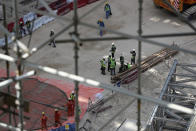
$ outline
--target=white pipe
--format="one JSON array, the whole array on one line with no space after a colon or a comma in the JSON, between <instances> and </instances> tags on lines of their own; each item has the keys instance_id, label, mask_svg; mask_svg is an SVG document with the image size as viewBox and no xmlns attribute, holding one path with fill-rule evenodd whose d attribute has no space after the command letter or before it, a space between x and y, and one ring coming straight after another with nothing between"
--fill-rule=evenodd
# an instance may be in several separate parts
<instances>
[{"instance_id":1,"label":"white pipe","mask_svg":"<svg viewBox=\"0 0 196 131\"><path fill-rule=\"evenodd\" d=\"M149 96L145 96L141 95L131 92L128 90L124 88L121 88L113 86L108 84L100 83L100 82L89 79L87 79L83 77L72 74L65 72L56 70L56 69L44 66L33 64L29 62L24 62L25 65L33 68L38 69L45 72L59 76L67 78L73 80L78 81L82 83L88 84L92 86L99 87L105 89L112 90L118 92L141 99L143 100L152 102L157 104L161 106L176 110L182 112L189 114L195 114L195 111L189 108L188 108L175 104L160 100L161 99L154 98Z\"/></svg>"},{"instance_id":2,"label":"white pipe","mask_svg":"<svg viewBox=\"0 0 196 131\"><path fill-rule=\"evenodd\" d=\"M7 55L1 54L0 55L0 59L5 60L11 62L16 62L16 59Z\"/></svg>"},{"instance_id":3,"label":"white pipe","mask_svg":"<svg viewBox=\"0 0 196 131\"><path fill-rule=\"evenodd\" d=\"M31 76L35 75L36 72L33 70L31 71L30 71L20 76L17 76L13 79L3 80L5 81L0 82L0 88L8 85L13 82L15 81L13 80L17 81L21 80L25 78L31 77Z\"/></svg>"},{"instance_id":4,"label":"white pipe","mask_svg":"<svg viewBox=\"0 0 196 131\"><path fill-rule=\"evenodd\" d=\"M21 131L20 128L14 127L10 125L0 122L0 126L4 128L7 128L13 131ZM27 130L22 130L25 131Z\"/></svg>"}]
</instances>

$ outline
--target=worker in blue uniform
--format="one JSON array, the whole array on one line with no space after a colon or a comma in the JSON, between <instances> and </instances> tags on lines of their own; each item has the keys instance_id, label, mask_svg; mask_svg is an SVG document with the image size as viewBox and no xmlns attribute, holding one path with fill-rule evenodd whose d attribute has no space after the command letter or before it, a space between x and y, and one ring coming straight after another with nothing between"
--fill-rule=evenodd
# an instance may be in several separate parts
<instances>
[{"instance_id":1,"label":"worker in blue uniform","mask_svg":"<svg viewBox=\"0 0 196 131\"><path fill-rule=\"evenodd\" d=\"M100 36L103 36L103 29L102 28L106 27L105 26L104 23L102 19L99 19L97 22L97 23L101 29L100 28Z\"/></svg>"}]
</instances>

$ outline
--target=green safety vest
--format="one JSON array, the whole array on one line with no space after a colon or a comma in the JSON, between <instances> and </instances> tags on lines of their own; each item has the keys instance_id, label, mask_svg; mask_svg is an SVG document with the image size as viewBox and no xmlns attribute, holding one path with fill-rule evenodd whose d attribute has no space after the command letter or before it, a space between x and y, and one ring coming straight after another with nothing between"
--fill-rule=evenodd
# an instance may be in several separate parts
<instances>
[{"instance_id":1,"label":"green safety vest","mask_svg":"<svg viewBox=\"0 0 196 131\"><path fill-rule=\"evenodd\" d=\"M102 67L106 67L106 65L104 61L105 60L101 60L101 65Z\"/></svg>"},{"instance_id":2,"label":"green safety vest","mask_svg":"<svg viewBox=\"0 0 196 131\"><path fill-rule=\"evenodd\" d=\"M127 64L128 69L132 68L131 67L131 65L129 64Z\"/></svg>"},{"instance_id":3,"label":"green safety vest","mask_svg":"<svg viewBox=\"0 0 196 131\"><path fill-rule=\"evenodd\" d=\"M106 11L109 11L110 9L108 5L106 5L105 8Z\"/></svg>"},{"instance_id":4,"label":"green safety vest","mask_svg":"<svg viewBox=\"0 0 196 131\"><path fill-rule=\"evenodd\" d=\"M75 95L73 94L71 94L70 97L71 100L74 100L75 99Z\"/></svg>"},{"instance_id":5,"label":"green safety vest","mask_svg":"<svg viewBox=\"0 0 196 131\"><path fill-rule=\"evenodd\" d=\"M115 61L113 59L111 62L110 68L115 68Z\"/></svg>"}]
</instances>

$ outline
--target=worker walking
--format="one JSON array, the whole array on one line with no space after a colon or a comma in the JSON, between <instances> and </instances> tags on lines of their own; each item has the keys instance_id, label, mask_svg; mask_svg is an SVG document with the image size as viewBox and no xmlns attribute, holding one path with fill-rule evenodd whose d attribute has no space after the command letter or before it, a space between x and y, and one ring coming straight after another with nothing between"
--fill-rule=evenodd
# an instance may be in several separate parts
<instances>
[{"instance_id":1,"label":"worker walking","mask_svg":"<svg viewBox=\"0 0 196 131\"><path fill-rule=\"evenodd\" d=\"M55 109L54 118L55 116L55 126L56 128L59 124L61 127L60 117L61 115L58 109Z\"/></svg>"},{"instance_id":2,"label":"worker walking","mask_svg":"<svg viewBox=\"0 0 196 131\"><path fill-rule=\"evenodd\" d=\"M56 40L52 39L49 44L49 45L53 45L54 49L56 46L55 41ZM54 36L54 32L53 28L50 32L50 37L53 37Z\"/></svg>"},{"instance_id":3,"label":"worker walking","mask_svg":"<svg viewBox=\"0 0 196 131\"><path fill-rule=\"evenodd\" d=\"M108 63L108 72L110 72L110 66L112 58L111 55L109 55L107 63Z\"/></svg>"},{"instance_id":4,"label":"worker walking","mask_svg":"<svg viewBox=\"0 0 196 131\"><path fill-rule=\"evenodd\" d=\"M105 74L106 67L106 62L104 57L100 62L101 64L101 72L104 76L106 73Z\"/></svg>"},{"instance_id":5,"label":"worker walking","mask_svg":"<svg viewBox=\"0 0 196 131\"><path fill-rule=\"evenodd\" d=\"M111 61L110 67L111 75L115 75L115 71L116 63L115 59L113 58Z\"/></svg>"},{"instance_id":6,"label":"worker walking","mask_svg":"<svg viewBox=\"0 0 196 131\"><path fill-rule=\"evenodd\" d=\"M48 119L46 115L45 116L45 112L42 112L41 123L41 129L43 130L47 130L47 119Z\"/></svg>"},{"instance_id":7,"label":"worker walking","mask_svg":"<svg viewBox=\"0 0 196 131\"><path fill-rule=\"evenodd\" d=\"M131 52L130 50L131 56L132 54L131 59L131 65L135 64L136 53L134 48Z\"/></svg>"},{"instance_id":8,"label":"worker walking","mask_svg":"<svg viewBox=\"0 0 196 131\"><path fill-rule=\"evenodd\" d=\"M104 8L104 10L106 14L106 19L110 18L108 17L112 15L111 10L111 8L108 2L106 2Z\"/></svg>"},{"instance_id":9,"label":"worker walking","mask_svg":"<svg viewBox=\"0 0 196 131\"><path fill-rule=\"evenodd\" d=\"M97 22L97 23L101 29L100 28L100 35L102 38L103 34L103 29L102 28L106 27L105 26L104 23L102 19L99 19Z\"/></svg>"},{"instance_id":10,"label":"worker walking","mask_svg":"<svg viewBox=\"0 0 196 131\"><path fill-rule=\"evenodd\" d=\"M120 65L119 72L123 72L125 70L124 67L124 59L123 52L120 57Z\"/></svg>"},{"instance_id":11,"label":"worker walking","mask_svg":"<svg viewBox=\"0 0 196 131\"><path fill-rule=\"evenodd\" d=\"M113 41L112 46L110 51L112 55L112 58L114 58L114 56L116 49L116 45L115 47L114 43Z\"/></svg>"}]
</instances>

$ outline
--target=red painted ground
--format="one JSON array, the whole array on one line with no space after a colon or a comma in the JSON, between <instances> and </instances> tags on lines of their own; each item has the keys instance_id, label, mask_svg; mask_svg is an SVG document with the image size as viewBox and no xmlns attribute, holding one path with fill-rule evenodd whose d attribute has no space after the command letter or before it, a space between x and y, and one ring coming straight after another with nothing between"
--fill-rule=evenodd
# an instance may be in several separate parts
<instances>
[{"instance_id":1,"label":"red painted ground","mask_svg":"<svg viewBox=\"0 0 196 131\"><path fill-rule=\"evenodd\" d=\"M64 81L52 79L41 78L38 76L36 76L32 78L34 79L27 79L22 82L23 86L23 92L24 98L33 100L51 105L56 106L64 106L67 100L67 97L74 89L74 84L70 83ZM52 109L48 107L34 103L30 102L30 113L25 113L24 112L25 116L32 118L29 120L25 119L26 123L25 129L26 128L27 129L31 128L32 129L36 129L40 128L40 120L41 112L44 111L49 118L48 123L48 125L53 125L54 123L54 117L53 119L54 113L54 109ZM88 98L91 97L92 101L95 97L95 94L103 91L103 89L95 88L87 87L89 86L80 85L79 88L79 102L82 112L80 116L81 119L85 113L86 110L88 105ZM64 125L66 123L73 123L74 121L74 117L68 117L68 121L64 121ZM6 76L6 72L4 69L0 69L0 77L4 77ZM8 115L3 116L5 117L0 118L0 121L8 123ZM64 94L55 88L57 87L68 95L66 96ZM62 110L62 117L66 119L66 114ZM15 94L14 84L12 84L12 93ZM14 72L10 73L13 77L14 73ZM18 119L17 115L15 119Z\"/></svg>"}]
</instances>

